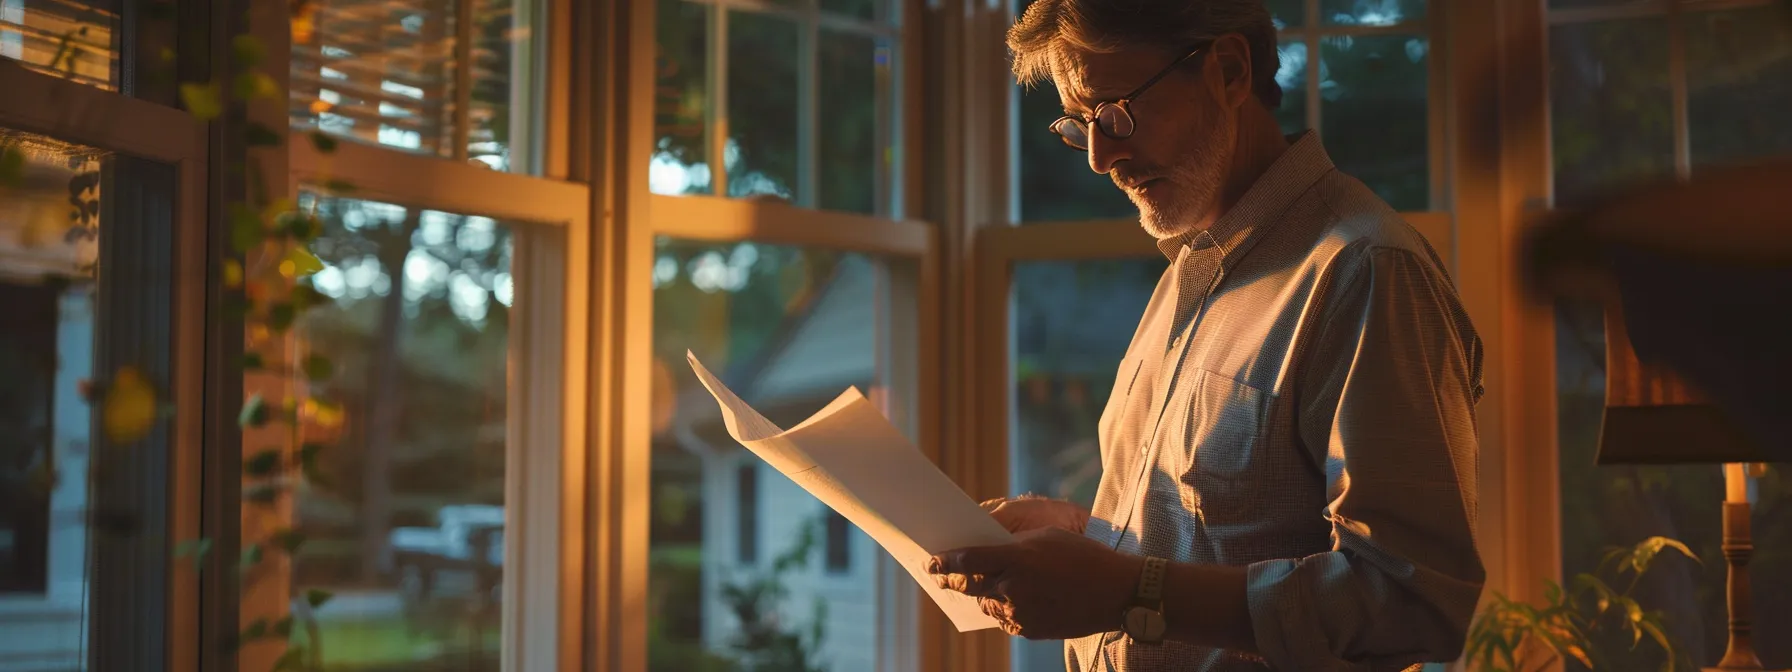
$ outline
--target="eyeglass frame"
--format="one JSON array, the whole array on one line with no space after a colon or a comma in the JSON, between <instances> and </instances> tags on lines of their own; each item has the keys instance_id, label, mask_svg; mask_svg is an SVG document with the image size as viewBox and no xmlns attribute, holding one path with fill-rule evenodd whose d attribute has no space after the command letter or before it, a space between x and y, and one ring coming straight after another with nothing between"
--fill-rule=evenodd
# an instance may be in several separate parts
<instances>
[{"instance_id":1,"label":"eyeglass frame","mask_svg":"<svg viewBox=\"0 0 1792 672\"><path fill-rule=\"evenodd\" d=\"M1079 151L1087 151L1089 147L1076 145L1058 128L1063 122L1072 121L1082 124L1085 128L1093 126L1106 137L1117 140L1126 140L1136 133L1138 123L1130 110L1130 103L1185 62L1207 49L1214 42L1210 41L1194 48L1168 65L1132 91L1116 99L1097 104L1088 117L1067 114L1053 121L1048 128L1068 146ZM1124 135L1118 135L1110 131L1099 122L1103 110L1111 105L1132 122L1132 130ZM1092 135L1085 133L1085 138L1092 138Z\"/></svg>"}]
</instances>

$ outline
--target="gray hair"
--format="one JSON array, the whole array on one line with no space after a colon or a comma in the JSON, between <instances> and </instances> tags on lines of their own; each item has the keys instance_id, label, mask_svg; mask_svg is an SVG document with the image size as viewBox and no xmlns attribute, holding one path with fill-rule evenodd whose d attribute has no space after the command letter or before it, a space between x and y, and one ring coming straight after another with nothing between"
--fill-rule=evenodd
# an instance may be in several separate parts
<instances>
[{"instance_id":1,"label":"gray hair","mask_svg":"<svg viewBox=\"0 0 1792 672\"><path fill-rule=\"evenodd\" d=\"M1064 64L1065 51L1074 50L1095 53L1112 53L1121 49L1143 46L1178 52L1230 33L1243 35L1251 51L1252 93L1271 110L1279 106L1283 93L1275 78L1279 65L1276 30L1263 0L1034 0L1007 34L1007 45L1012 54L1013 71L1020 84L1029 86L1052 77Z\"/></svg>"}]
</instances>

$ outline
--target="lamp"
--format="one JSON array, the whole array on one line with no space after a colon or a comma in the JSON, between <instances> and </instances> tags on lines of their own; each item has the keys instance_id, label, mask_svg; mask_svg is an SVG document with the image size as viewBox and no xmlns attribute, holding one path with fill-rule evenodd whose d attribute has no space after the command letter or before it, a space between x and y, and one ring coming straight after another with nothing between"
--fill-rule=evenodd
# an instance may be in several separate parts
<instances>
[{"instance_id":1,"label":"lamp","mask_svg":"<svg viewBox=\"0 0 1792 672\"><path fill-rule=\"evenodd\" d=\"M1722 511L1722 550L1728 566L1727 593L1729 636L1725 654L1715 668L1706 668L1706 672L1764 669L1754 649L1750 619L1752 612L1748 562L1752 553L1747 464L1772 461L1751 438L1735 426L1725 412L1688 387L1678 376L1656 365L1640 362L1631 346L1620 307L1608 304L1605 316L1607 351L1606 405L1599 441L1597 464L1686 464L1715 463L1723 465L1726 495Z\"/></svg>"}]
</instances>

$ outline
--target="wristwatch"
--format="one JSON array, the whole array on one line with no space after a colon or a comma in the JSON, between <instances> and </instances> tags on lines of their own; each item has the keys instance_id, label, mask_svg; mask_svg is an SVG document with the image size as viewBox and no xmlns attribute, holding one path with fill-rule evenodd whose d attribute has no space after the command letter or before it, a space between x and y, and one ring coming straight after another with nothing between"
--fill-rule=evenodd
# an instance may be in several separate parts
<instances>
[{"instance_id":1,"label":"wristwatch","mask_svg":"<svg viewBox=\"0 0 1792 672\"><path fill-rule=\"evenodd\" d=\"M1162 558L1147 557L1139 579L1136 592L1131 605L1123 615L1123 631L1133 643L1158 644L1163 641L1166 627L1162 612L1162 590L1168 561Z\"/></svg>"}]
</instances>

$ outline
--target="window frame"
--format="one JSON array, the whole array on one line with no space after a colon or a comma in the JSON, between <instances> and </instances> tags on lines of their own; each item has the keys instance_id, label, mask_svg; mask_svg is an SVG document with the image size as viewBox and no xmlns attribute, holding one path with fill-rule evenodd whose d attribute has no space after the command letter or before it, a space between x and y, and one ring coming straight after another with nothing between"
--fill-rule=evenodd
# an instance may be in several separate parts
<instances>
[{"instance_id":1,"label":"window frame","mask_svg":"<svg viewBox=\"0 0 1792 672\"><path fill-rule=\"evenodd\" d=\"M0 59L0 89L11 93L0 105L0 127L41 134L167 166L171 179L168 194L141 193L141 197L166 201L168 219L151 222L138 241L169 250L166 258L134 259L142 272L169 278L169 285L145 290L144 320L131 324L154 332L145 344L152 348L145 372L177 403L174 418L159 427L131 454L130 474L162 474L166 479L132 480L121 504L151 513L140 532L152 543L117 542L124 553L97 553L87 581L116 586L118 613L103 608L102 590L93 592L101 607L88 609L87 640L115 643L107 647L86 647L87 661L95 670L138 669L147 661L161 669L197 669L200 658L198 648L184 645L200 636L198 577L189 564L172 559L174 543L199 536L202 487L214 487L201 477L204 404L206 286L201 275L173 272L207 256L206 195L208 140L201 125L187 113L117 93L38 73L8 59ZM100 338L95 344L96 371L122 360L131 344L108 345ZM164 557L145 562L141 551L157 549L156 539L166 545Z\"/></svg>"}]
</instances>

